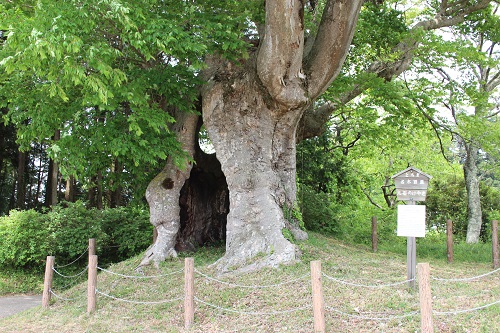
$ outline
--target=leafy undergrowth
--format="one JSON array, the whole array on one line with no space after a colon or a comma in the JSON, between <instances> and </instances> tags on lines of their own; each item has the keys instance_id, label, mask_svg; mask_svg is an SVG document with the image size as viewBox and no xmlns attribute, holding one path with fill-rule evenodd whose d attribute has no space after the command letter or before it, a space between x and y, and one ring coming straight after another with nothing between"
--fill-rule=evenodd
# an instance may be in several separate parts
<instances>
[{"instance_id":1,"label":"leafy undergrowth","mask_svg":"<svg viewBox=\"0 0 500 333\"><path fill-rule=\"evenodd\" d=\"M183 277L184 257L162 263L159 270L152 267L144 268L144 276L157 276L152 278L131 278L100 271L97 286L99 292L96 312L90 315L86 313L86 281L57 295L65 299L53 297L53 303L48 311L38 308L0 320L2 332L236 332L313 332L310 272L310 260L321 260L322 266L327 332L420 332L420 324L418 292L404 284L406 277L406 257L387 253L371 253L364 247L350 246L311 232L309 241L300 245L303 252L302 261L294 264L238 276L226 275L219 277L209 265L224 253L222 247L204 249L192 255L195 259L195 321L189 330L184 330L183 304ZM500 271L469 281L442 281L435 278L450 279L472 277L491 272L491 264L458 263L449 265L439 261L431 261L433 309L441 314L434 314L435 332L499 332L500 303L481 310L455 314L451 312L479 307L500 301ZM134 270L141 258L137 257L109 267L110 271L132 276L139 275ZM160 302L157 304L135 304L123 300L139 302ZM387 287L375 288L366 287L395 284ZM122 299L117 301L102 294Z\"/></svg>"}]
</instances>

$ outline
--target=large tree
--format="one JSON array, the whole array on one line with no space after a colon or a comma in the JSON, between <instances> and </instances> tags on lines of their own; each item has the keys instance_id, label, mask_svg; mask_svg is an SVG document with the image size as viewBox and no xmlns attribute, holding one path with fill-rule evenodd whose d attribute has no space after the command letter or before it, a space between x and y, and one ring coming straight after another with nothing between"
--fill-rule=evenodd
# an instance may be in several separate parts
<instances>
[{"instance_id":1,"label":"large tree","mask_svg":"<svg viewBox=\"0 0 500 333\"><path fill-rule=\"evenodd\" d=\"M12 116L39 126L43 138L50 138L56 129L62 130L54 155L63 147L81 157L86 155L74 148L76 140L90 138L88 147L95 146L94 153L105 150L104 159L120 159L138 164L157 159L168 152L165 168L149 184L146 194L150 206L151 220L158 233L155 243L148 251L142 263L158 262L176 254L176 248L190 247L221 236L226 238L226 254L218 262L218 268L274 266L298 259L298 248L283 236L282 230L287 227L298 237L304 236L293 219L286 219L296 200L295 157L297 140L320 133L330 114L343 104L362 93L369 78L388 80L404 71L410 64L414 50L424 41L425 31L462 22L471 13L488 6L490 1L443 1L430 8L417 7L413 12L421 19L392 46L391 56L370 58L357 81L344 87L333 100L318 108L315 102L337 77L349 51L363 0L333 0L305 2L301 0L210 1L108 1L38 1L35 6L28 0L6 5L9 27L0 27L9 31L2 64L6 69L4 96L15 95L15 89L26 89L32 98L7 97ZM203 123L215 148L217 159L200 152L197 133ZM185 154L179 154L165 133L174 133ZM62 170L76 171L86 163L83 157L71 168L61 163ZM115 137L130 139L130 145L119 145ZM19 117L19 110L27 110L29 116ZM379 8L375 5L369 8L376 14ZM75 138L74 133L90 132ZM93 122L98 125L74 126ZM29 137L30 129L20 132ZM164 133L163 140L154 139ZM84 147L83 152L93 151Z\"/></svg>"}]
</instances>

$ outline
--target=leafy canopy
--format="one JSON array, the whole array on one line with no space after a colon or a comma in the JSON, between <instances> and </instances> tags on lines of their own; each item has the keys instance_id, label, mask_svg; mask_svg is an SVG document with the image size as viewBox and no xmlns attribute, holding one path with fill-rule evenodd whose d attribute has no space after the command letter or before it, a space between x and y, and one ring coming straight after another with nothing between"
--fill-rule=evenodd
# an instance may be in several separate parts
<instances>
[{"instance_id":1,"label":"leafy canopy","mask_svg":"<svg viewBox=\"0 0 500 333\"><path fill-rule=\"evenodd\" d=\"M65 174L92 175L110 165L111 159L116 159L125 164L129 172L140 166L154 165L168 155L181 154L180 148L168 125L175 121L175 112L194 112L197 95L198 73L207 54L218 52L232 59L245 56L246 43L242 41L241 35L247 28L244 22L249 13L236 1L224 2L223 6L217 1L105 0L92 0L83 2L74 0L54 1L53 0L9 2L0 6L0 28L7 37L0 50L0 106L9 108L6 118L18 126L18 141L26 150L35 141L52 143L48 152L60 163ZM50 140L57 130L61 131L61 138L56 142Z\"/></svg>"}]
</instances>

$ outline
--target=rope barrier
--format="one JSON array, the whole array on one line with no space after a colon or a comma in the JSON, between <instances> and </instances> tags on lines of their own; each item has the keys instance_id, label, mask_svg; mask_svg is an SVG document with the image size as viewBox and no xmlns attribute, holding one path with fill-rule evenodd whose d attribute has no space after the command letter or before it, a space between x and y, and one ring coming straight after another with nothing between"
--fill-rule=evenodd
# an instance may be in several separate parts
<instances>
[{"instance_id":1,"label":"rope barrier","mask_svg":"<svg viewBox=\"0 0 500 333\"><path fill-rule=\"evenodd\" d=\"M306 274L302 276L295 279L290 280L276 284L268 285L242 285L225 281L220 280L209 276L195 269L194 271L206 279L209 280L219 283L235 287L253 289L262 289L267 288L278 287L284 285L293 283L301 280L310 275Z\"/></svg>"},{"instance_id":2,"label":"rope barrier","mask_svg":"<svg viewBox=\"0 0 500 333\"><path fill-rule=\"evenodd\" d=\"M356 315L341 311L332 307L326 306L325 305L325 309L335 312L339 314L353 318L361 319L366 320L376 320L384 321L397 319L401 319L413 316L418 314L419 312L420 311L415 311L405 314L401 315L397 315L386 317L370 317L362 315Z\"/></svg>"},{"instance_id":3,"label":"rope barrier","mask_svg":"<svg viewBox=\"0 0 500 333\"><path fill-rule=\"evenodd\" d=\"M137 304L147 304L145 305L159 304L170 303L184 299L184 297L180 297L172 299L167 300L155 301L139 301L129 300L112 296L102 292L97 289L96 290L96 294L99 294L103 296L111 299L128 303Z\"/></svg>"},{"instance_id":4,"label":"rope barrier","mask_svg":"<svg viewBox=\"0 0 500 333\"><path fill-rule=\"evenodd\" d=\"M367 285L354 283L339 279L330 276L324 273L322 273L323 276L328 279L339 283L351 286L358 287L372 288L374 289L383 288L401 285L406 284L411 281L413 281L416 279L410 279L403 281L393 283L376 285Z\"/></svg>"},{"instance_id":5,"label":"rope barrier","mask_svg":"<svg viewBox=\"0 0 500 333\"><path fill-rule=\"evenodd\" d=\"M433 277L431 276L432 279L437 281L450 282L459 282L470 281L482 278L500 271L500 268L497 269L484 274L468 278L453 278L449 279Z\"/></svg>"},{"instance_id":6,"label":"rope barrier","mask_svg":"<svg viewBox=\"0 0 500 333\"><path fill-rule=\"evenodd\" d=\"M63 268L69 266L73 264L83 257L88 251L89 249L88 245L86 249L77 259L76 259L73 261L69 263L64 265L59 265L55 267L59 268Z\"/></svg>"},{"instance_id":7,"label":"rope barrier","mask_svg":"<svg viewBox=\"0 0 500 333\"><path fill-rule=\"evenodd\" d=\"M58 271L54 267L52 268L55 273L64 278L75 278L80 276L85 273L88 269L88 266L86 266L82 271L74 275L64 275Z\"/></svg>"},{"instance_id":8,"label":"rope barrier","mask_svg":"<svg viewBox=\"0 0 500 333\"><path fill-rule=\"evenodd\" d=\"M493 306L497 304L500 304L500 300L493 302L485 305L469 309L458 310L445 312L433 311L433 314L438 315L454 315L458 314L471 312L480 310Z\"/></svg>"},{"instance_id":9,"label":"rope barrier","mask_svg":"<svg viewBox=\"0 0 500 333\"><path fill-rule=\"evenodd\" d=\"M51 289L49 289L49 292L57 298L65 301L72 301L77 299L79 298L65 298L57 294Z\"/></svg>"},{"instance_id":10,"label":"rope barrier","mask_svg":"<svg viewBox=\"0 0 500 333\"><path fill-rule=\"evenodd\" d=\"M161 275L150 276L146 276L144 275L140 276L134 275L135 276L129 275L127 275L114 272L111 271L97 266L97 269L110 274L127 278L136 279L148 279L155 278L164 277L180 273L181 272L183 272L183 269L178 270L173 272Z\"/></svg>"},{"instance_id":11,"label":"rope barrier","mask_svg":"<svg viewBox=\"0 0 500 333\"><path fill-rule=\"evenodd\" d=\"M304 307L299 307L287 310L278 311L264 312L242 311L226 308L207 302L204 301L195 296L194 300L204 305L223 311L240 314L247 315L274 315L291 313L304 310L311 309L311 305L303 306Z\"/></svg>"}]
</instances>

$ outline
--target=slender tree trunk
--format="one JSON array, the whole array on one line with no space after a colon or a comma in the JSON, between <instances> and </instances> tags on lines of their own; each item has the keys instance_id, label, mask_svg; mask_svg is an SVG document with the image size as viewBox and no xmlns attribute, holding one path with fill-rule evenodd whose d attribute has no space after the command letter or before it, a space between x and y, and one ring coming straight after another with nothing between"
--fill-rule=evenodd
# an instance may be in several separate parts
<instances>
[{"instance_id":1,"label":"slender tree trunk","mask_svg":"<svg viewBox=\"0 0 500 333\"><path fill-rule=\"evenodd\" d=\"M139 267L153 263L157 265L162 261L169 257L176 257L177 255L175 248L177 237L180 226L180 198L181 190L189 176L193 165L191 161L186 160L182 169L178 167L172 157L169 157L165 167L150 183L146 191L146 198L150 207L150 221L154 226L157 232L157 236L154 243L147 251ZM177 133L177 138L186 152L189 158L193 158L195 151L195 142L197 126L199 116L195 114L180 113L176 119L174 126L174 132Z\"/></svg>"},{"instance_id":2,"label":"slender tree trunk","mask_svg":"<svg viewBox=\"0 0 500 333\"><path fill-rule=\"evenodd\" d=\"M110 182L110 188L111 188L108 192L109 197L108 201L109 201L110 208L115 208L121 206L122 202L122 187L119 183L119 181L115 184L114 180ZM120 179L119 174L123 173L123 165L115 159L113 162L111 169L111 173L116 177L113 179Z\"/></svg>"},{"instance_id":3,"label":"slender tree trunk","mask_svg":"<svg viewBox=\"0 0 500 333\"><path fill-rule=\"evenodd\" d=\"M25 209L26 195L25 181L26 159L26 153L18 150L18 160L17 175L16 204L16 208L21 209Z\"/></svg>"},{"instance_id":4,"label":"slender tree trunk","mask_svg":"<svg viewBox=\"0 0 500 333\"><path fill-rule=\"evenodd\" d=\"M49 169L46 188L46 206L49 207L55 205L57 205L58 201L58 190L59 168L57 162L50 158L49 165ZM56 130L54 134L53 140L57 142L60 138L60 131Z\"/></svg>"},{"instance_id":5,"label":"slender tree trunk","mask_svg":"<svg viewBox=\"0 0 500 333\"><path fill-rule=\"evenodd\" d=\"M66 179L65 194L65 201L72 202L76 201L75 200L74 187L74 176L70 176Z\"/></svg>"},{"instance_id":6,"label":"slender tree trunk","mask_svg":"<svg viewBox=\"0 0 500 333\"><path fill-rule=\"evenodd\" d=\"M98 210L102 210L104 208L103 199L103 176L101 171L99 171L97 176L96 195L96 207Z\"/></svg>"},{"instance_id":7,"label":"slender tree trunk","mask_svg":"<svg viewBox=\"0 0 500 333\"><path fill-rule=\"evenodd\" d=\"M472 141L471 143L465 143L466 157L465 162L463 166L465 182L466 187L468 204L467 208L468 218L468 224L466 240L467 243L477 243L479 240L482 222L482 213L480 199L480 178L478 172L477 162L478 158L478 149Z\"/></svg>"}]
</instances>

